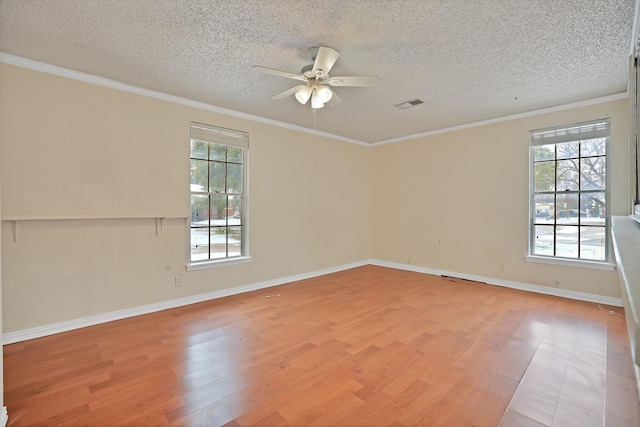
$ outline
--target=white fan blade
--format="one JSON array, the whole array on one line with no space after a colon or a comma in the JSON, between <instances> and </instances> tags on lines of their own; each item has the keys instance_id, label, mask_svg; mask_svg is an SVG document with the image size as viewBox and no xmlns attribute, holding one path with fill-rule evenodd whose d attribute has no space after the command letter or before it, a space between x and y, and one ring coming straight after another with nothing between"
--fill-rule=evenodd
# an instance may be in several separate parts
<instances>
[{"instance_id":1,"label":"white fan blade","mask_svg":"<svg viewBox=\"0 0 640 427\"><path fill-rule=\"evenodd\" d=\"M270 74L278 76L307 82L307 78L300 75L278 70L260 66L253 66L252 68L258 72Z\"/></svg>"},{"instance_id":2,"label":"white fan blade","mask_svg":"<svg viewBox=\"0 0 640 427\"><path fill-rule=\"evenodd\" d=\"M278 100L283 99L295 93L300 89L304 87L306 85L299 85L294 87L271 97L272 100Z\"/></svg>"},{"instance_id":3,"label":"white fan blade","mask_svg":"<svg viewBox=\"0 0 640 427\"><path fill-rule=\"evenodd\" d=\"M333 91L331 92L333 93L332 98L325 104L331 107L333 107L339 105L343 103L343 100Z\"/></svg>"},{"instance_id":4,"label":"white fan blade","mask_svg":"<svg viewBox=\"0 0 640 427\"><path fill-rule=\"evenodd\" d=\"M374 75L370 75L366 76L352 76L332 77L325 82L331 86L342 86L365 87L369 87L376 86L379 81L379 77Z\"/></svg>"},{"instance_id":5,"label":"white fan blade","mask_svg":"<svg viewBox=\"0 0 640 427\"><path fill-rule=\"evenodd\" d=\"M313 65L312 71L315 72L320 69L324 71L324 73L328 73L335 63L340 55L339 52L334 49L327 47L319 47L314 64Z\"/></svg>"}]
</instances>

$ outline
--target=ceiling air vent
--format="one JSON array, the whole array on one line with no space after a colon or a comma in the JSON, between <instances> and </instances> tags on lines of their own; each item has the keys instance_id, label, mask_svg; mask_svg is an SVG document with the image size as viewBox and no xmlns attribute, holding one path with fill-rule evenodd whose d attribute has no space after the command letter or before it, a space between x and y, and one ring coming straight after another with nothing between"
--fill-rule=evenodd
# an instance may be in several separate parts
<instances>
[{"instance_id":1,"label":"ceiling air vent","mask_svg":"<svg viewBox=\"0 0 640 427\"><path fill-rule=\"evenodd\" d=\"M419 105L425 103L421 100L419 99L415 99L413 100L405 101L405 102L398 104L394 106L401 109L406 109L411 108L417 105Z\"/></svg>"}]
</instances>

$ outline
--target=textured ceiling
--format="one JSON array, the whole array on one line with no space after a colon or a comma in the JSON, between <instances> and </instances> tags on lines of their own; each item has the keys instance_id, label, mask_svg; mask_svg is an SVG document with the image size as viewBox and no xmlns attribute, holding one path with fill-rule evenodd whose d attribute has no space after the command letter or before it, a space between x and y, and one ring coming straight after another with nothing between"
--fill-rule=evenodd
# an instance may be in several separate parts
<instances>
[{"instance_id":1,"label":"textured ceiling","mask_svg":"<svg viewBox=\"0 0 640 427\"><path fill-rule=\"evenodd\" d=\"M302 106L292 97L274 102L268 98L299 83L294 80L256 72L250 67L259 65L295 73L311 62L306 51L311 46L331 46L341 53L331 75L370 74L381 76L379 85L372 88L334 87L344 103L317 111L316 130L364 142L376 142L626 92L635 0L317 0L313 1L275 0L0 0L0 51L17 56L244 113L314 129L314 116L309 105ZM418 97L426 103L404 111L394 105Z\"/></svg>"}]
</instances>

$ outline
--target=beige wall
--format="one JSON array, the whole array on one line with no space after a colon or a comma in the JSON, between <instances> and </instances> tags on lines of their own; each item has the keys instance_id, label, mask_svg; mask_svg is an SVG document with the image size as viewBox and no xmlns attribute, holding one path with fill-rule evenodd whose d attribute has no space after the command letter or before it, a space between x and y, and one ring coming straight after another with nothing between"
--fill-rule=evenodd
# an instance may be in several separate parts
<instances>
[{"instance_id":1,"label":"beige wall","mask_svg":"<svg viewBox=\"0 0 640 427\"><path fill-rule=\"evenodd\" d=\"M153 219L22 220L18 242L14 242L11 221L2 221L2 288L4 333L335 267L372 258L379 260L545 286L560 282L561 288L606 296L620 297L615 272L526 263L528 203L528 130L611 116L612 120L611 173L613 214L626 214L629 200L627 100L622 100L369 148L6 65L0 65L0 170L2 174L2 218L24 215L108 217L121 216L186 216L190 212L187 189L189 177L189 121L196 121L250 132L249 188L250 250L253 262L207 270L185 272L188 255L188 231L182 218L167 219L159 237ZM174 276L182 278L183 287L174 287Z\"/></svg>"},{"instance_id":2,"label":"beige wall","mask_svg":"<svg viewBox=\"0 0 640 427\"><path fill-rule=\"evenodd\" d=\"M2 221L2 268L4 332L11 332L163 301L325 269L369 258L369 148L198 109L7 65L0 65L0 168L2 172L2 218L28 215L61 217L70 216L108 217L133 215L182 216L189 215L189 122L196 121L250 132L249 171L250 263L186 273L189 234L184 219L166 219L161 236L157 236L153 219L113 219L20 221L19 242L14 242L11 221ZM173 277L181 276L183 286L176 289ZM135 194L140 194L140 203L136 203Z\"/></svg>"},{"instance_id":3,"label":"beige wall","mask_svg":"<svg viewBox=\"0 0 640 427\"><path fill-rule=\"evenodd\" d=\"M528 134L529 130L602 118L611 117L612 134L610 151L611 205L612 214L627 214L629 197L628 174L628 101L624 99L575 109L540 115L374 147L371 154L372 207L371 256L375 259L535 285L551 286L558 280L559 288L613 297L621 296L615 272L525 262L528 245ZM500 271L499 264L504 264L504 271Z\"/></svg>"}]
</instances>

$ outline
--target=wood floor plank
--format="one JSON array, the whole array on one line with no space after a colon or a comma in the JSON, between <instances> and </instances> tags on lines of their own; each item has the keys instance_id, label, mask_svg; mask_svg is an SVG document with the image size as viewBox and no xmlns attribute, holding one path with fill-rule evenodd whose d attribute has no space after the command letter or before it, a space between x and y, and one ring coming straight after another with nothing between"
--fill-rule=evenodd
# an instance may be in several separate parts
<instances>
[{"instance_id":1,"label":"wood floor plank","mask_svg":"<svg viewBox=\"0 0 640 427\"><path fill-rule=\"evenodd\" d=\"M506 411L499 424L498 427L546 427L545 424L540 423L516 412L510 409Z\"/></svg>"},{"instance_id":2,"label":"wood floor plank","mask_svg":"<svg viewBox=\"0 0 640 427\"><path fill-rule=\"evenodd\" d=\"M623 310L594 304L513 290L479 283L373 266L368 266L283 285L4 346L5 400L9 414L9 426L105 425L160 426L295 426L299 425L408 426L510 426L593 425L611 427L640 425L640 412Z\"/></svg>"}]
</instances>

